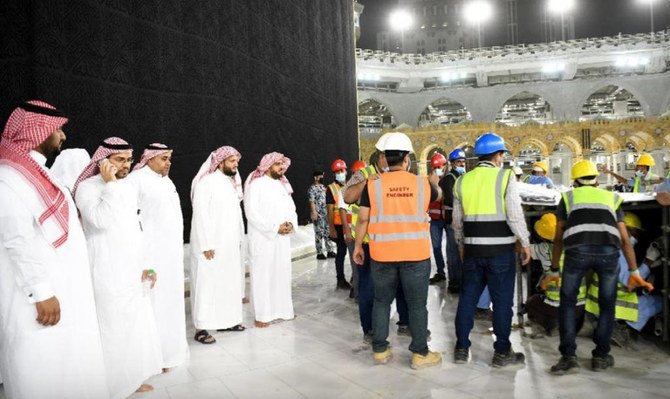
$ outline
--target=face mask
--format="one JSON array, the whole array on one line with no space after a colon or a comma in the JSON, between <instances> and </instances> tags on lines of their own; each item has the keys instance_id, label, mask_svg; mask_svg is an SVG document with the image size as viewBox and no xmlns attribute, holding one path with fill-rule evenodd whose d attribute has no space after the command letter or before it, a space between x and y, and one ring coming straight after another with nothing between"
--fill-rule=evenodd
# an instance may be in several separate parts
<instances>
[{"instance_id":1,"label":"face mask","mask_svg":"<svg viewBox=\"0 0 670 399\"><path fill-rule=\"evenodd\" d=\"M346 174L342 173L339 173L335 175L335 177L336 181L340 183L344 183L346 180Z\"/></svg>"},{"instance_id":2,"label":"face mask","mask_svg":"<svg viewBox=\"0 0 670 399\"><path fill-rule=\"evenodd\" d=\"M630 239L631 245L634 246L636 245L638 241L635 237L631 236Z\"/></svg>"},{"instance_id":3,"label":"face mask","mask_svg":"<svg viewBox=\"0 0 670 399\"><path fill-rule=\"evenodd\" d=\"M443 172L444 173L442 169L436 169L435 172L435 174L439 177L443 176Z\"/></svg>"},{"instance_id":4,"label":"face mask","mask_svg":"<svg viewBox=\"0 0 670 399\"><path fill-rule=\"evenodd\" d=\"M635 172L635 175L638 177L642 177L644 174L644 172L640 170L639 170Z\"/></svg>"},{"instance_id":5,"label":"face mask","mask_svg":"<svg viewBox=\"0 0 670 399\"><path fill-rule=\"evenodd\" d=\"M466 171L465 167L463 166L459 166L455 168L456 172L460 174L464 174Z\"/></svg>"}]
</instances>

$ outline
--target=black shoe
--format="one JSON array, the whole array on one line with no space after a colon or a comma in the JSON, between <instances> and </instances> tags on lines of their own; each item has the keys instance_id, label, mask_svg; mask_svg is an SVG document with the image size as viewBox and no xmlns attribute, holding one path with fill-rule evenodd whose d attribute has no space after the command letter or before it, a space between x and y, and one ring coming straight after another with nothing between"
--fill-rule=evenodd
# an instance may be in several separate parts
<instances>
[{"instance_id":1,"label":"black shoe","mask_svg":"<svg viewBox=\"0 0 670 399\"><path fill-rule=\"evenodd\" d=\"M355 297L355 295L353 287L350 290L349 294L349 298L352 299L356 298Z\"/></svg>"},{"instance_id":2,"label":"black shoe","mask_svg":"<svg viewBox=\"0 0 670 399\"><path fill-rule=\"evenodd\" d=\"M322 254L318 254L316 257L316 259L320 260L324 260L328 258L326 256Z\"/></svg>"},{"instance_id":3,"label":"black shoe","mask_svg":"<svg viewBox=\"0 0 670 399\"><path fill-rule=\"evenodd\" d=\"M454 285L449 285L447 288L448 292L454 294L459 294L460 292L460 286Z\"/></svg>"},{"instance_id":4,"label":"black shoe","mask_svg":"<svg viewBox=\"0 0 670 399\"><path fill-rule=\"evenodd\" d=\"M614 366L615 362L613 356L607 355L603 357L597 356L593 356L591 361L592 365L592 370L596 372L603 371L609 368Z\"/></svg>"},{"instance_id":5,"label":"black shoe","mask_svg":"<svg viewBox=\"0 0 670 399\"><path fill-rule=\"evenodd\" d=\"M492 321L492 317L493 313L490 309L481 309L477 308L475 312L474 319L477 320L481 320Z\"/></svg>"},{"instance_id":6,"label":"black shoe","mask_svg":"<svg viewBox=\"0 0 670 399\"><path fill-rule=\"evenodd\" d=\"M346 289L351 290L352 288L350 284L345 280L338 280L337 284L337 288L340 289Z\"/></svg>"},{"instance_id":7,"label":"black shoe","mask_svg":"<svg viewBox=\"0 0 670 399\"><path fill-rule=\"evenodd\" d=\"M433 277L429 279L430 284L435 284L446 281L446 277L444 274L436 273Z\"/></svg>"},{"instance_id":8,"label":"black shoe","mask_svg":"<svg viewBox=\"0 0 670 399\"><path fill-rule=\"evenodd\" d=\"M336 253L332 252L328 252L327 255L328 258L335 258L337 256Z\"/></svg>"},{"instance_id":9,"label":"black shoe","mask_svg":"<svg viewBox=\"0 0 670 399\"><path fill-rule=\"evenodd\" d=\"M456 347L454 353L454 362L457 364L464 364L468 362L469 356L469 349L462 348Z\"/></svg>"},{"instance_id":10,"label":"black shoe","mask_svg":"<svg viewBox=\"0 0 670 399\"><path fill-rule=\"evenodd\" d=\"M521 353L517 353L510 349L507 353L503 353L495 352L492 361L492 366L496 368L500 368L513 365L525 365L525 356Z\"/></svg>"},{"instance_id":11,"label":"black shoe","mask_svg":"<svg viewBox=\"0 0 670 399\"><path fill-rule=\"evenodd\" d=\"M550 373L556 375L575 374L580 372L580 366L577 360L576 356L562 356L558 362L558 363L551 367Z\"/></svg>"}]
</instances>

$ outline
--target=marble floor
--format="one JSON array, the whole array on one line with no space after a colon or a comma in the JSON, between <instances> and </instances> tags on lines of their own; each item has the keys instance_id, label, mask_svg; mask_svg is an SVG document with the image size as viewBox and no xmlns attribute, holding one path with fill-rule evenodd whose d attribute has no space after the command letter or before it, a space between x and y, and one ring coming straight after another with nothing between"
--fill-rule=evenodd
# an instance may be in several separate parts
<instances>
[{"instance_id":1,"label":"marble floor","mask_svg":"<svg viewBox=\"0 0 670 399\"><path fill-rule=\"evenodd\" d=\"M336 290L333 259L318 261L312 256L293 262L293 294L296 316L294 320L275 324L265 329L254 328L251 304L244 305L246 332L215 333L217 344L203 345L192 340L193 328L190 323L188 332L191 355L189 363L148 381L156 387L154 392L132 395L137 399L236 398L490 398L653 398L670 397L670 360L667 347L641 337L630 349L613 348L617 364L611 371L600 373L589 371L591 341L580 337L578 350L583 370L577 375L557 377L548 374L547 370L558 358L558 337L531 339L523 336L519 329L512 331L513 348L526 354L526 366L519 370L498 370L490 367L493 337L489 331L490 322L477 320L471 338L473 342L471 361L464 365L455 365L452 361L455 338L453 327L457 297L447 293L443 286L431 286L428 299L429 327L432 332L431 349L443 353L444 361L441 366L418 371L409 368L409 338L397 336L394 328L390 335L395 357L388 365L373 366L370 347L363 342L355 302L348 298L348 291Z\"/></svg>"}]
</instances>

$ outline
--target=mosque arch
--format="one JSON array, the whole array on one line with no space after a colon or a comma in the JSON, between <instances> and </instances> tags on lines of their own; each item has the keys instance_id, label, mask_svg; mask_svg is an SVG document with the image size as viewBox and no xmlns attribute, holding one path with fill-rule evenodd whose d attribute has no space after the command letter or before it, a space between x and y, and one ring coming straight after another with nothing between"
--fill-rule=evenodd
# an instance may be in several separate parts
<instances>
[{"instance_id":1,"label":"mosque arch","mask_svg":"<svg viewBox=\"0 0 670 399\"><path fill-rule=\"evenodd\" d=\"M612 135L607 133L599 136L594 139L592 145L592 152L594 149L598 149L598 147L594 147L596 144L602 147L603 152L612 154L621 151L622 147L619 141L615 139Z\"/></svg>"},{"instance_id":2,"label":"mosque arch","mask_svg":"<svg viewBox=\"0 0 670 399\"><path fill-rule=\"evenodd\" d=\"M584 121L598 119L618 119L632 117L643 117L645 114L645 108L640 101L640 98L633 91L616 84L610 84L601 87L591 92L581 103L581 108L579 120Z\"/></svg>"},{"instance_id":3,"label":"mosque arch","mask_svg":"<svg viewBox=\"0 0 670 399\"><path fill-rule=\"evenodd\" d=\"M569 148L571 152L574 156L582 156L582 150L581 145L575 138L565 135L559 135L556 139L556 144L562 144Z\"/></svg>"},{"instance_id":4,"label":"mosque arch","mask_svg":"<svg viewBox=\"0 0 670 399\"><path fill-rule=\"evenodd\" d=\"M419 127L455 124L472 121L472 117L470 112L467 107L458 101L448 97L442 97L434 100L425 107L419 116L417 123Z\"/></svg>"},{"instance_id":5,"label":"mosque arch","mask_svg":"<svg viewBox=\"0 0 670 399\"><path fill-rule=\"evenodd\" d=\"M638 152L651 151L655 146L655 142L652 136L647 133L642 131L638 131L628 137L628 141L634 143L636 148Z\"/></svg>"},{"instance_id":6,"label":"mosque arch","mask_svg":"<svg viewBox=\"0 0 670 399\"><path fill-rule=\"evenodd\" d=\"M527 137L522 140L518 146L518 152L517 150L519 156L528 155L532 152L534 153L534 151L528 151L532 149L537 149L542 157L545 157L549 155L549 149L546 144L546 143L536 138ZM527 154L521 154L526 150Z\"/></svg>"},{"instance_id":7,"label":"mosque arch","mask_svg":"<svg viewBox=\"0 0 670 399\"><path fill-rule=\"evenodd\" d=\"M502 123L511 126L518 126L530 122L534 122L542 124L551 123L554 121L552 110L552 106L541 96L535 93L527 91L522 91L510 97L502 104L497 113L495 120L498 123Z\"/></svg>"},{"instance_id":8,"label":"mosque arch","mask_svg":"<svg viewBox=\"0 0 670 399\"><path fill-rule=\"evenodd\" d=\"M358 107L358 122L359 132L362 134L372 135L381 133L382 129L395 127L396 123L394 114L390 108L384 103L374 98L370 97L359 102Z\"/></svg>"},{"instance_id":9,"label":"mosque arch","mask_svg":"<svg viewBox=\"0 0 670 399\"><path fill-rule=\"evenodd\" d=\"M442 147L435 144L430 144L424 148L421 152L419 156L419 169L427 174L429 170L430 159L437 153L444 155L446 159L448 156L448 151Z\"/></svg>"}]
</instances>

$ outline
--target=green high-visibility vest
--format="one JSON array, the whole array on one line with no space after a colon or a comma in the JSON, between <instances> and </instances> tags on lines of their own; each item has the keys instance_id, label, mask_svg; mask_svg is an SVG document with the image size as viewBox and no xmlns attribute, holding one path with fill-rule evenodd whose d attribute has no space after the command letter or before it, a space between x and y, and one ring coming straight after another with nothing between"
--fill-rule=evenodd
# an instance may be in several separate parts
<instances>
[{"instance_id":1,"label":"green high-visibility vest","mask_svg":"<svg viewBox=\"0 0 670 399\"><path fill-rule=\"evenodd\" d=\"M557 284L555 281L550 281L545 288L545 296L550 305L558 307L560 303L560 283ZM586 300L587 292L586 280L583 278L580 285L577 298L577 304L579 305L583 304ZM561 254L561 257L559 261L559 274L562 275L563 268L564 254ZM554 244L550 244L550 251Z\"/></svg>"},{"instance_id":2,"label":"green high-visibility vest","mask_svg":"<svg viewBox=\"0 0 670 399\"><path fill-rule=\"evenodd\" d=\"M617 293L615 307L615 319L628 321L637 322L638 318L638 298L635 292L630 292L619 282L617 282ZM586 301L586 311L597 316L599 315L598 292L599 292L598 283L598 278L597 274L593 274L593 283L589 286Z\"/></svg>"},{"instance_id":3,"label":"green high-visibility vest","mask_svg":"<svg viewBox=\"0 0 670 399\"><path fill-rule=\"evenodd\" d=\"M620 249L620 234L618 228L616 212L623 201L621 197L614 193L591 186L582 186L562 194L567 214L567 219L563 239L566 248L582 245L613 245Z\"/></svg>"}]
</instances>

